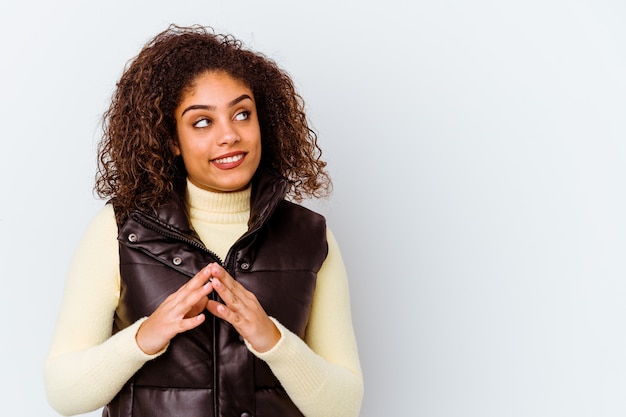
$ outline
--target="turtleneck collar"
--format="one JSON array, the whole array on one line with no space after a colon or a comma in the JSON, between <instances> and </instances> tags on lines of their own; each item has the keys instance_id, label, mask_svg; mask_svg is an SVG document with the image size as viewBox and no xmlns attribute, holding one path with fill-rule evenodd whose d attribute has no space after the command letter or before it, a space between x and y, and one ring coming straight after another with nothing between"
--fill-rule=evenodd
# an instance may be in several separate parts
<instances>
[{"instance_id":1,"label":"turtleneck collar","mask_svg":"<svg viewBox=\"0 0 626 417\"><path fill-rule=\"evenodd\" d=\"M241 191L220 193L205 190L196 186L187 179L186 196L186 202L189 212L190 218L200 220L204 222L228 224L237 223L247 223L250 215L250 206L251 186Z\"/></svg>"}]
</instances>

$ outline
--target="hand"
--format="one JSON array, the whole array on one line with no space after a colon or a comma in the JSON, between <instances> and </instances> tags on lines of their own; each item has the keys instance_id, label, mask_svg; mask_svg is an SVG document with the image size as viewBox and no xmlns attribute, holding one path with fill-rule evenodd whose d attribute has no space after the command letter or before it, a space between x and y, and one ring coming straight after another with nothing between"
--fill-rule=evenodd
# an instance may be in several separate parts
<instances>
[{"instance_id":1,"label":"hand","mask_svg":"<svg viewBox=\"0 0 626 417\"><path fill-rule=\"evenodd\" d=\"M206 308L214 315L229 322L244 339L258 352L264 352L270 350L279 340L281 335L278 329L264 310L253 293L249 291L236 281L217 263L213 263L207 266L213 279L211 285L224 302L224 304L210 299Z\"/></svg>"},{"instance_id":2,"label":"hand","mask_svg":"<svg viewBox=\"0 0 626 417\"><path fill-rule=\"evenodd\" d=\"M214 289L209 280L211 276L211 269L205 267L174 293L167 297L151 315L142 323L135 336L138 346L147 354L154 354L163 349L176 334L184 332L199 326L205 319L205 315L201 314L207 306L207 295Z\"/></svg>"}]
</instances>

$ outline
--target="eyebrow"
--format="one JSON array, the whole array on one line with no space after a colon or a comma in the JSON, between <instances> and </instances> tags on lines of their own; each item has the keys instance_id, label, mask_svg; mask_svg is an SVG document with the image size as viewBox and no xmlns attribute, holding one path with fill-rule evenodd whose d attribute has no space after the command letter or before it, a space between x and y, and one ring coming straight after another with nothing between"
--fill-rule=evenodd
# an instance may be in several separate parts
<instances>
[{"instance_id":1,"label":"eyebrow","mask_svg":"<svg viewBox=\"0 0 626 417\"><path fill-rule=\"evenodd\" d=\"M182 113L181 114L181 118L187 111L199 109L209 110L211 111L216 109L216 106L212 105L205 105L199 104L197 105L192 105L184 109ZM229 102L228 105L229 108L234 106L240 102L246 99L248 99L252 100L252 98L247 94L242 94L242 95Z\"/></svg>"}]
</instances>

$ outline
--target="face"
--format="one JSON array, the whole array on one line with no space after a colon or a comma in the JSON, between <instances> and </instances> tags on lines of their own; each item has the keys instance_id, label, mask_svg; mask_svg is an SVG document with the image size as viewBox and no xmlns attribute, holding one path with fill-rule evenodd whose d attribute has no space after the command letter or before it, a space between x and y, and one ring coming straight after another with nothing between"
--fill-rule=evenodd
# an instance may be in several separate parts
<instances>
[{"instance_id":1,"label":"face","mask_svg":"<svg viewBox=\"0 0 626 417\"><path fill-rule=\"evenodd\" d=\"M261 157L261 135L253 93L246 85L224 72L207 72L196 78L192 88L183 97L174 114L177 128L178 142L174 153L181 155L190 181L195 185L206 190L221 192L237 191L247 187L259 165Z\"/></svg>"}]
</instances>

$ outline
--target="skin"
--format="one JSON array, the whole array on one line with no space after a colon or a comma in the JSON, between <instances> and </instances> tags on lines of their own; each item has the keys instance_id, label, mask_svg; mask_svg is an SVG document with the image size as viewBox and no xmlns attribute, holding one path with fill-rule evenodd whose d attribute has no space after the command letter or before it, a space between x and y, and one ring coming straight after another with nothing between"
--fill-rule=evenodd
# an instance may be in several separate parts
<instances>
[{"instance_id":1,"label":"skin","mask_svg":"<svg viewBox=\"0 0 626 417\"><path fill-rule=\"evenodd\" d=\"M253 93L245 84L223 72L207 72L195 79L192 88L182 99L174 113L177 126L178 142L174 150L176 154L182 156L189 179L196 186L213 192L230 192L246 188L259 165L261 157L261 135Z\"/></svg>"},{"instance_id":2,"label":"skin","mask_svg":"<svg viewBox=\"0 0 626 417\"><path fill-rule=\"evenodd\" d=\"M215 192L233 192L247 187L259 165L261 156L261 137L253 93L245 84L224 72L207 72L197 77L181 100L174 114L177 124L178 142L174 150L177 155L181 155L190 181L198 187ZM280 340L280 333L257 300L256 296L236 281L218 263L212 263L204 268L177 291L169 296L141 325L136 336L137 345L147 354L154 354L165 348L171 339L178 334L195 328L206 320L205 310L219 318L228 321L244 339L258 352L268 351ZM223 303L208 299L208 295L215 290Z\"/></svg>"}]
</instances>

